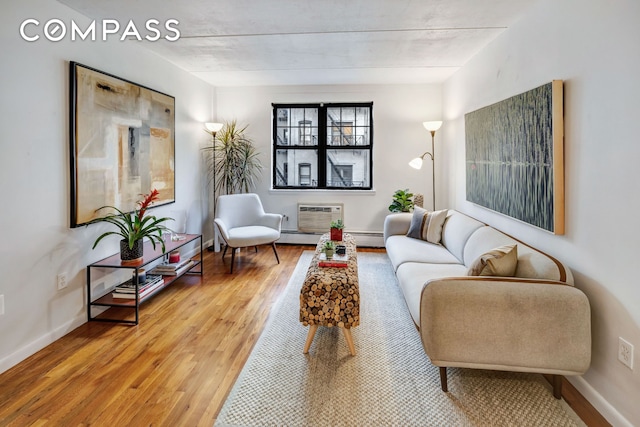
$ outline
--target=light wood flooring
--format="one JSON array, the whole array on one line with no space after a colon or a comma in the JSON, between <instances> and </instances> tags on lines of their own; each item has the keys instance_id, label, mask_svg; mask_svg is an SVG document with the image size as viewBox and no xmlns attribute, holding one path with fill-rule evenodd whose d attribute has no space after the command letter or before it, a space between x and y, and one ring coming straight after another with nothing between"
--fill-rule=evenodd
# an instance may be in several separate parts
<instances>
[{"instance_id":1,"label":"light wood flooring","mask_svg":"<svg viewBox=\"0 0 640 427\"><path fill-rule=\"evenodd\" d=\"M277 245L281 263L277 265L271 247L261 247L258 253L244 248L237 257L233 275L228 274L229 255L222 262L220 253L206 252L204 258L204 276L185 276L141 306L139 326L93 322L87 323L0 375L0 426L180 426L212 426L220 409L262 330L271 308L285 287L302 252L313 246ZM607 425L600 415L565 381L565 398L589 426ZM383 249L358 249L383 253ZM123 314L111 309L112 314Z\"/></svg>"}]
</instances>

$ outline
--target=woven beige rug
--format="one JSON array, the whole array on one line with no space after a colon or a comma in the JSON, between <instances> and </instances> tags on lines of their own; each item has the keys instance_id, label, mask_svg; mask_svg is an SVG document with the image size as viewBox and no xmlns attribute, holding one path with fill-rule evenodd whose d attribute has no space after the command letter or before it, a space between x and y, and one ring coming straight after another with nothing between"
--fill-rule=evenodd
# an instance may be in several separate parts
<instances>
[{"instance_id":1,"label":"woven beige rug","mask_svg":"<svg viewBox=\"0 0 640 427\"><path fill-rule=\"evenodd\" d=\"M449 393L442 393L437 368L431 365L422 347L418 333L411 319L386 254L374 253L358 253L361 303L361 324L352 330L357 353L355 357L350 356L343 334L336 328L319 328L308 355L302 353L308 329L299 322L299 291L312 255L312 251L304 251L283 295L273 309L263 332L222 409L215 426L497 426L580 426L584 425L563 400L553 398L548 384L541 375L465 369L449 369Z\"/></svg>"}]
</instances>

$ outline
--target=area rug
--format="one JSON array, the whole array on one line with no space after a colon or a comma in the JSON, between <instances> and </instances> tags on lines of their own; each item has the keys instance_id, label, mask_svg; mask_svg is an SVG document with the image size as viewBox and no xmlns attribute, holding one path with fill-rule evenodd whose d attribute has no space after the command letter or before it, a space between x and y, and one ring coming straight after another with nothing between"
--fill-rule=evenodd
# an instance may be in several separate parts
<instances>
[{"instance_id":1,"label":"area rug","mask_svg":"<svg viewBox=\"0 0 640 427\"><path fill-rule=\"evenodd\" d=\"M299 322L299 292L312 256L312 251L304 251L283 294L272 310L264 330L218 416L215 426L522 426L585 426L564 401L553 398L548 384L541 375L466 369L449 369L449 393L441 392L438 368L431 365L422 347L419 335L410 317L387 255L383 253L358 253L361 305L361 323L352 332L357 354L351 357L341 329L319 327L308 355L302 354L308 329Z\"/></svg>"}]
</instances>

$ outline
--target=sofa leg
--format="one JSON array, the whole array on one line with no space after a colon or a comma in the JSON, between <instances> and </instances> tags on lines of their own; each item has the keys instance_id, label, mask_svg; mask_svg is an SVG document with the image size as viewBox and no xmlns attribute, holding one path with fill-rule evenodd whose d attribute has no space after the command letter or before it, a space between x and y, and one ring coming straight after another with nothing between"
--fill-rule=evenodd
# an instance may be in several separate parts
<instances>
[{"instance_id":1,"label":"sofa leg","mask_svg":"<svg viewBox=\"0 0 640 427\"><path fill-rule=\"evenodd\" d=\"M443 392L448 392L447 377L447 368L445 367L439 367L440 379L441 384L441 388Z\"/></svg>"},{"instance_id":2,"label":"sofa leg","mask_svg":"<svg viewBox=\"0 0 640 427\"><path fill-rule=\"evenodd\" d=\"M552 375L553 395L556 399L561 399L562 395L562 376L560 375Z\"/></svg>"}]
</instances>

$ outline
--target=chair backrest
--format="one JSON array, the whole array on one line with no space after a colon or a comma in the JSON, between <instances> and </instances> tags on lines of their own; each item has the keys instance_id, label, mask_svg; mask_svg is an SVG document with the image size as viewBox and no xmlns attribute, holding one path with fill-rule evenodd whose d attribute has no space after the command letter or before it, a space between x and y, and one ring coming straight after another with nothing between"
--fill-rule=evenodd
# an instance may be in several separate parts
<instances>
[{"instance_id":1,"label":"chair backrest","mask_svg":"<svg viewBox=\"0 0 640 427\"><path fill-rule=\"evenodd\" d=\"M217 208L216 217L221 218L225 223L228 228L251 225L255 225L259 218L265 214L261 201L257 194L251 193L242 194L222 195L217 198Z\"/></svg>"}]
</instances>

